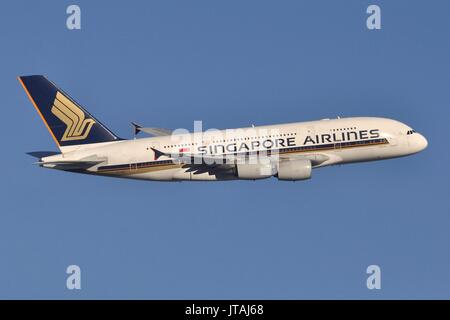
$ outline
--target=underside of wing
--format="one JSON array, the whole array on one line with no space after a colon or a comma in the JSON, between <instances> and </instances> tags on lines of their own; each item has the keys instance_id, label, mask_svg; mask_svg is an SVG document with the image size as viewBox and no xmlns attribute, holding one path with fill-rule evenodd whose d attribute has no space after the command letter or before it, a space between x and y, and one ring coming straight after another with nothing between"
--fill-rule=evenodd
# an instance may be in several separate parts
<instances>
[{"instance_id":1,"label":"underside of wing","mask_svg":"<svg viewBox=\"0 0 450 320\"><path fill-rule=\"evenodd\" d=\"M234 166L235 165L225 165L227 164L220 165L216 165L194 164L186 164L181 167L188 170L185 171L188 172L192 172L192 174L197 175L205 173L207 173L210 175L215 175L233 170Z\"/></svg>"},{"instance_id":2,"label":"underside of wing","mask_svg":"<svg viewBox=\"0 0 450 320\"><path fill-rule=\"evenodd\" d=\"M207 165L214 166L228 164L226 165L235 164L237 158L233 155L208 155L185 153L166 153L158 150L154 148L152 148L155 154L155 159L159 159L160 157L164 157L172 159L175 162L183 164L196 165Z\"/></svg>"}]
</instances>

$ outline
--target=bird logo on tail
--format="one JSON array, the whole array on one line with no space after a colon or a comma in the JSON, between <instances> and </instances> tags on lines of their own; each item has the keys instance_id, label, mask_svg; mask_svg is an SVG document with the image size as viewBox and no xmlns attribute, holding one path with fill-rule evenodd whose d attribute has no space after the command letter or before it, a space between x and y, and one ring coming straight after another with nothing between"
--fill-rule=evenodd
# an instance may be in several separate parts
<instances>
[{"instance_id":1,"label":"bird logo on tail","mask_svg":"<svg viewBox=\"0 0 450 320\"><path fill-rule=\"evenodd\" d=\"M91 129L95 122L93 119L85 119L85 113L70 100L58 91L57 93L51 109L51 112L62 121L66 125L66 129L60 141L84 140L88 136Z\"/></svg>"}]
</instances>

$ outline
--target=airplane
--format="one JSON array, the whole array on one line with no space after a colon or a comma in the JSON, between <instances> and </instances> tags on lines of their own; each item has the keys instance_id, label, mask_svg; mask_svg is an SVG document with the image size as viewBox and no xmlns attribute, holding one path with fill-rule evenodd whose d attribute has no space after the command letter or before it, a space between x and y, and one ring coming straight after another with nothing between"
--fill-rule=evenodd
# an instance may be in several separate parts
<instances>
[{"instance_id":1,"label":"airplane","mask_svg":"<svg viewBox=\"0 0 450 320\"><path fill-rule=\"evenodd\" d=\"M185 181L257 180L275 177L283 182L311 179L312 169L332 165L381 160L412 155L425 149L428 143L425 137L407 125L393 119L374 117L353 117L281 124L222 130L210 130L191 133L186 130L170 130L158 128L146 128L134 123L135 133L143 132L152 136L146 138L122 139L116 135L61 89L42 75L18 76L18 79L61 152L42 151L28 153L40 160L36 163L41 167L86 174L124 178L160 181Z\"/></svg>"}]
</instances>

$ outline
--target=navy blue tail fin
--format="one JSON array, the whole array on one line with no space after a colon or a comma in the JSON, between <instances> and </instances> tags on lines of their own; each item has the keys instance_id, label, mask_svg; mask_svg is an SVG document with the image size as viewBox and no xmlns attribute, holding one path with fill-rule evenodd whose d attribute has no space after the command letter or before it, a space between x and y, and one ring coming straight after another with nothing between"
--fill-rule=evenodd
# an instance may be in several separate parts
<instances>
[{"instance_id":1,"label":"navy blue tail fin","mask_svg":"<svg viewBox=\"0 0 450 320\"><path fill-rule=\"evenodd\" d=\"M78 145L121 140L89 113L67 94L56 86L42 75L33 75L31 76L20 76L18 79L24 88L29 98L38 112L58 146L61 147L73 145Z\"/></svg>"}]
</instances>

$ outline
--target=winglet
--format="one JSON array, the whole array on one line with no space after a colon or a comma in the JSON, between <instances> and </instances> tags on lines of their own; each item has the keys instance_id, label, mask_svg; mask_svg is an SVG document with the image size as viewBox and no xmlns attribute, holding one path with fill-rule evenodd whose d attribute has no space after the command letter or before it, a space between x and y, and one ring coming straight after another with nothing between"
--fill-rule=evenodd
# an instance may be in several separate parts
<instances>
[{"instance_id":1,"label":"winglet","mask_svg":"<svg viewBox=\"0 0 450 320\"><path fill-rule=\"evenodd\" d=\"M142 126L141 126L138 124L134 122L131 122L132 126L133 124L134 130L134 135L137 135L141 130Z\"/></svg>"}]
</instances>

